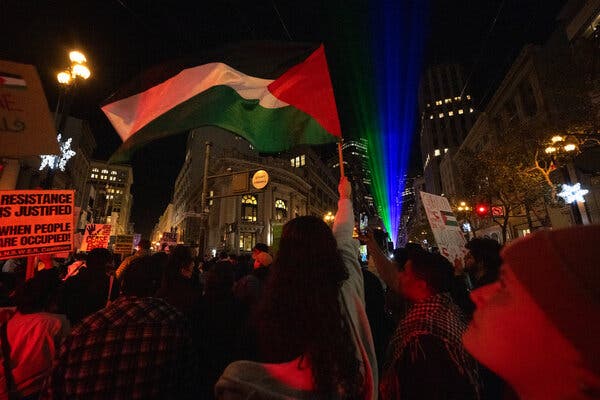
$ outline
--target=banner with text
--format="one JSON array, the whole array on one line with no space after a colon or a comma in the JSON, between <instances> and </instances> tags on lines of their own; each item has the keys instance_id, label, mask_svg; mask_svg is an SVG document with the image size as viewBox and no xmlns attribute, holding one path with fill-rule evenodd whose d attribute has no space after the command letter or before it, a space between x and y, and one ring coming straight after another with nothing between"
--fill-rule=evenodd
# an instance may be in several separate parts
<instances>
[{"instance_id":1,"label":"banner with text","mask_svg":"<svg viewBox=\"0 0 600 400\"><path fill-rule=\"evenodd\" d=\"M117 235L115 241L113 251L120 254L129 255L133 252L134 242L134 235Z\"/></svg>"},{"instance_id":2,"label":"banner with text","mask_svg":"<svg viewBox=\"0 0 600 400\"><path fill-rule=\"evenodd\" d=\"M73 250L74 218L74 190L17 190L15 191L0 191L0 259L4 259L32 255L69 251Z\"/></svg>"},{"instance_id":3,"label":"banner with text","mask_svg":"<svg viewBox=\"0 0 600 400\"><path fill-rule=\"evenodd\" d=\"M109 240L110 239L111 225L109 224L87 224L85 229L83 238L80 249L82 251L88 252L96 248L108 248Z\"/></svg>"},{"instance_id":4,"label":"banner with text","mask_svg":"<svg viewBox=\"0 0 600 400\"><path fill-rule=\"evenodd\" d=\"M465 245L466 241L453 212L447 198L420 191L420 193L423 205L433 234L440 252L445 257L453 264L457 258L462 261L466 252Z\"/></svg>"},{"instance_id":5,"label":"banner with text","mask_svg":"<svg viewBox=\"0 0 600 400\"><path fill-rule=\"evenodd\" d=\"M30 65L0 60L0 157L21 157L46 154L60 154L55 127L39 77L35 67Z\"/></svg>"}]
</instances>

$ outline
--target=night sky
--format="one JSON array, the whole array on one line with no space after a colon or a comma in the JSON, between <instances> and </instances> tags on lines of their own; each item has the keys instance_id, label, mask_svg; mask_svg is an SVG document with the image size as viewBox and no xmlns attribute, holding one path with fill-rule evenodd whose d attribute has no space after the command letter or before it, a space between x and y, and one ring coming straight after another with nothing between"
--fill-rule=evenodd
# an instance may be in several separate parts
<instances>
[{"instance_id":1,"label":"night sky","mask_svg":"<svg viewBox=\"0 0 600 400\"><path fill-rule=\"evenodd\" d=\"M68 65L68 51L77 48L86 54L93 76L79 88L71 112L73 116L89 120L98 145L95 155L97 159L107 159L122 142L100 110L100 105L113 92L146 68L176 58L192 56L199 51L226 43L249 39L289 40L311 42L324 42L328 53L334 54L334 64L343 63L343 56L336 53L337 27L341 23L339 10L343 7L357 13L358 19L369 12L368 0L311 0L305 1L277 0L243 1L239 0L187 1L96 0L92 1L0 0L0 59L34 64L40 73L51 111L55 107L57 96L56 73ZM523 45L527 43L542 43L556 27L555 19L565 0L509 0L501 1L431 0L426 42L424 66L450 61L462 63L473 87L473 97L480 110L489 98ZM174 181L183 159L184 134L154 143L139 151L132 159L134 175L132 220L136 223L136 231L148 235L171 198ZM338 97L338 107L346 111L340 113L343 130L348 128L351 112ZM334 87L353 83L343 82L333 68L331 73ZM411 169L416 170L420 162L416 146ZM414 143L418 145L416 133Z\"/></svg>"}]
</instances>

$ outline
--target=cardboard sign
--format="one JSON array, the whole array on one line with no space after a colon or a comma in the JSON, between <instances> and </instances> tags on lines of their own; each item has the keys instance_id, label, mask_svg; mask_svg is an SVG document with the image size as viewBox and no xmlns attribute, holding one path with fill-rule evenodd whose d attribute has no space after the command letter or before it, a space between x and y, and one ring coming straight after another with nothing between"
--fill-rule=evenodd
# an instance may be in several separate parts
<instances>
[{"instance_id":1,"label":"cardboard sign","mask_svg":"<svg viewBox=\"0 0 600 400\"><path fill-rule=\"evenodd\" d=\"M131 254L133 252L134 240L134 235L117 235L115 239L114 248L114 253L117 253L127 255Z\"/></svg>"},{"instance_id":2,"label":"cardboard sign","mask_svg":"<svg viewBox=\"0 0 600 400\"><path fill-rule=\"evenodd\" d=\"M74 190L18 190L16 191L0 191L0 259L69 251L73 250L74 218Z\"/></svg>"},{"instance_id":3,"label":"cardboard sign","mask_svg":"<svg viewBox=\"0 0 600 400\"><path fill-rule=\"evenodd\" d=\"M35 67L31 65L23 64L0 60L0 156L17 158L27 156L50 154L60 154L57 139L57 134L40 80Z\"/></svg>"},{"instance_id":4,"label":"cardboard sign","mask_svg":"<svg viewBox=\"0 0 600 400\"><path fill-rule=\"evenodd\" d=\"M454 264L456 258L462 260L466 252L465 245L466 241L456 218L446 197L443 197L420 191L420 193L423 205L438 248L441 254Z\"/></svg>"},{"instance_id":5,"label":"cardboard sign","mask_svg":"<svg viewBox=\"0 0 600 400\"><path fill-rule=\"evenodd\" d=\"M96 248L108 248L109 240L110 239L111 225L109 224L87 224L84 233L83 239L81 245L80 250L88 252Z\"/></svg>"}]
</instances>

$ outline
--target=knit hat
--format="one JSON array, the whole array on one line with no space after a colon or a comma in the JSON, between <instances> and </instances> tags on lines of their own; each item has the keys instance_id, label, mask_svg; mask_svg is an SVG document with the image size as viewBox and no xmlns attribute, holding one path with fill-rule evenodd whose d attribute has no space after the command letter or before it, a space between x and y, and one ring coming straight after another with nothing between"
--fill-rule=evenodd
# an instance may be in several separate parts
<instances>
[{"instance_id":1,"label":"knit hat","mask_svg":"<svg viewBox=\"0 0 600 400\"><path fill-rule=\"evenodd\" d=\"M600 324L597 319L600 315L600 225L587 225L555 230L543 230L513 242L502 251L502 257L505 264L509 265L518 280L523 285L553 324L562 334L580 353L587 367L600 376Z\"/></svg>"}]
</instances>

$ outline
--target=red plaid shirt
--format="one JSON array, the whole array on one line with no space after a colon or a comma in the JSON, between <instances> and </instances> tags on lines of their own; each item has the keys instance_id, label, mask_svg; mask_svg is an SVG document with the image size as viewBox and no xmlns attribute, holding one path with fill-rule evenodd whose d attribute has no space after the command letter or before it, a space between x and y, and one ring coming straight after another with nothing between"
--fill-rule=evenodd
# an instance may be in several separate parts
<instances>
[{"instance_id":1,"label":"red plaid shirt","mask_svg":"<svg viewBox=\"0 0 600 400\"><path fill-rule=\"evenodd\" d=\"M188 327L182 314L161 299L155 298L121 297L107 307L85 318L64 341L43 395L46 399L130 399L187 398L193 396L192 389L196 372L193 348Z\"/></svg>"}]
</instances>

